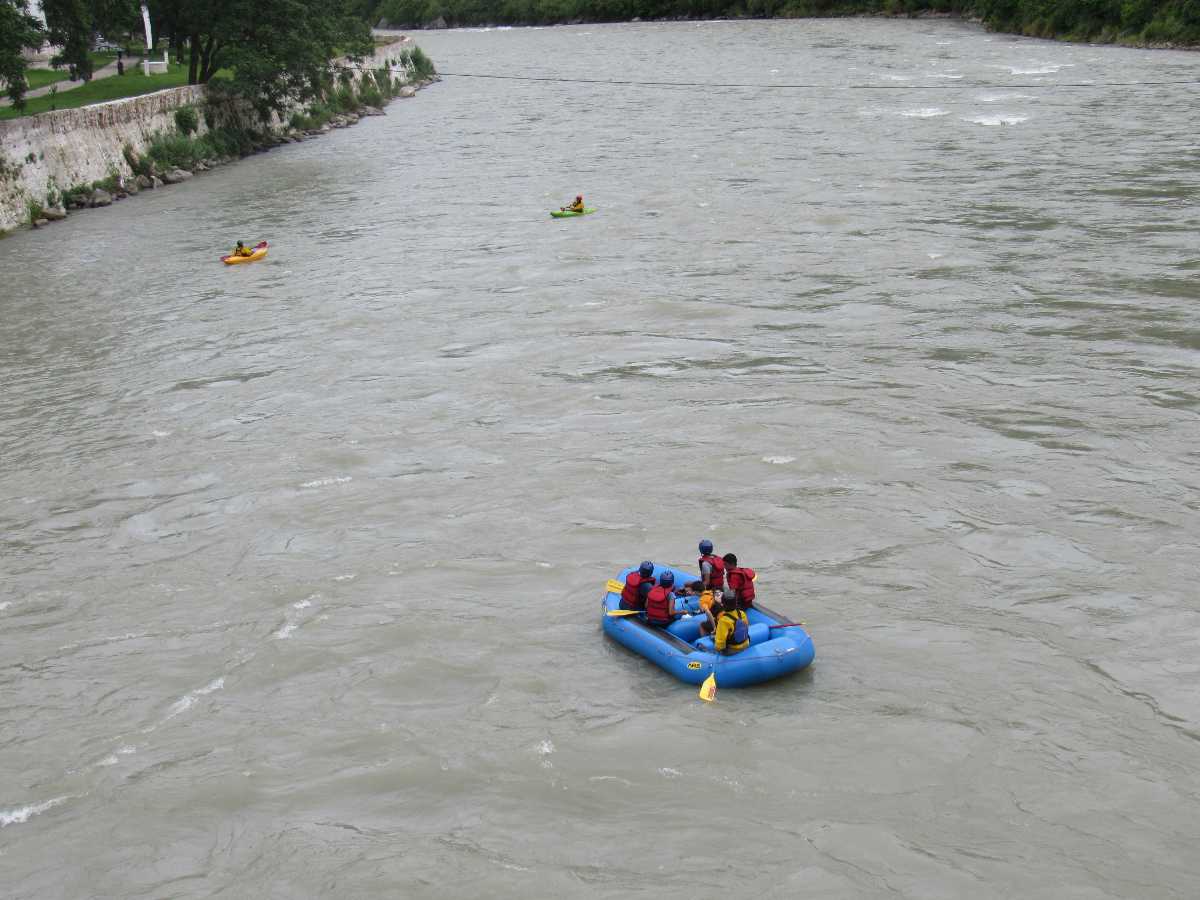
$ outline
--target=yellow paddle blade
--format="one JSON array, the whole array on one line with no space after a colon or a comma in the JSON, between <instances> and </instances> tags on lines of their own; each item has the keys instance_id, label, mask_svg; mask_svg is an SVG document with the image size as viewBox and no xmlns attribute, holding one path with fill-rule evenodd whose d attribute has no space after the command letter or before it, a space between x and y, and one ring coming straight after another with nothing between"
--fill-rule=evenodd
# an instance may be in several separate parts
<instances>
[{"instance_id":1,"label":"yellow paddle blade","mask_svg":"<svg viewBox=\"0 0 1200 900\"><path fill-rule=\"evenodd\" d=\"M702 684L699 690L699 698L707 702L711 702L715 700L717 689L715 672L708 676Z\"/></svg>"},{"instance_id":2,"label":"yellow paddle blade","mask_svg":"<svg viewBox=\"0 0 1200 900\"><path fill-rule=\"evenodd\" d=\"M615 609L607 611L607 616L612 617L616 617L638 615L640 611L634 610Z\"/></svg>"},{"instance_id":3,"label":"yellow paddle blade","mask_svg":"<svg viewBox=\"0 0 1200 900\"><path fill-rule=\"evenodd\" d=\"M623 591L624 587L622 583L612 579L607 581L606 586L608 592L614 592L619 593Z\"/></svg>"}]
</instances>

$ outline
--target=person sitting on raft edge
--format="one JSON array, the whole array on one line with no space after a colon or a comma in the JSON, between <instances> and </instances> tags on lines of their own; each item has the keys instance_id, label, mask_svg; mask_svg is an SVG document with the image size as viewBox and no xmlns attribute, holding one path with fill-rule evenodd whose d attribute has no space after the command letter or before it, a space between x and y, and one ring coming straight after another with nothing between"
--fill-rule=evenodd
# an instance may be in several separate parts
<instances>
[{"instance_id":1,"label":"person sitting on raft edge","mask_svg":"<svg viewBox=\"0 0 1200 900\"><path fill-rule=\"evenodd\" d=\"M714 648L716 652L728 655L740 652L749 647L749 623L747 615L740 607L736 594L732 591L726 591L722 603L724 608L715 621Z\"/></svg>"},{"instance_id":2,"label":"person sitting on raft edge","mask_svg":"<svg viewBox=\"0 0 1200 900\"><path fill-rule=\"evenodd\" d=\"M753 607L755 596L755 588L754 581L756 574L753 569L746 567L739 567L736 555L729 553L723 557L726 569L726 579L728 587L734 591L736 598L741 609L749 609Z\"/></svg>"},{"instance_id":3,"label":"person sitting on raft edge","mask_svg":"<svg viewBox=\"0 0 1200 900\"><path fill-rule=\"evenodd\" d=\"M584 208L583 195L579 193L576 197L573 203L568 206L562 207L560 211L569 212L583 212Z\"/></svg>"},{"instance_id":4,"label":"person sitting on raft edge","mask_svg":"<svg viewBox=\"0 0 1200 900\"><path fill-rule=\"evenodd\" d=\"M701 594L700 609L700 614L704 616L704 621L700 622L700 629L699 633L701 637L713 635L716 629L716 620L724 610L724 606L722 602L722 597L709 593L708 597L709 605L705 607L705 595Z\"/></svg>"},{"instance_id":5,"label":"person sitting on raft edge","mask_svg":"<svg viewBox=\"0 0 1200 900\"><path fill-rule=\"evenodd\" d=\"M645 607L646 619L649 624L665 628L677 617L678 613L674 603L675 595L672 591L674 584L674 574L670 571L665 571L659 577L658 584L649 591L646 598Z\"/></svg>"},{"instance_id":6,"label":"person sitting on raft edge","mask_svg":"<svg viewBox=\"0 0 1200 900\"><path fill-rule=\"evenodd\" d=\"M715 555L712 541L706 538L699 542L698 548L701 555L698 561L701 573L701 579L705 590L711 590L718 594L722 592L725 586L725 575L726 565L724 559Z\"/></svg>"},{"instance_id":7,"label":"person sitting on raft edge","mask_svg":"<svg viewBox=\"0 0 1200 900\"><path fill-rule=\"evenodd\" d=\"M253 251L251 248L245 247L243 241L238 240L235 249L231 255L235 256L246 257L253 255Z\"/></svg>"},{"instance_id":8,"label":"person sitting on raft edge","mask_svg":"<svg viewBox=\"0 0 1200 900\"><path fill-rule=\"evenodd\" d=\"M626 577L625 584L621 594L620 608L624 610L636 610L640 611L646 609L646 597L655 584L653 574L654 564L648 560L642 562L637 570L629 573Z\"/></svg>"}]
</instances>

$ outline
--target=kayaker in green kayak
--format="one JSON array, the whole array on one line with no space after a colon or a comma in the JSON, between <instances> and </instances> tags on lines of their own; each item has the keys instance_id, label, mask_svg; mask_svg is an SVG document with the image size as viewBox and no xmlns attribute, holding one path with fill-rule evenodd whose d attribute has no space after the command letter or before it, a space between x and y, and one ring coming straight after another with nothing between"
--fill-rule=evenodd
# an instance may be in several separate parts
<instances>
[{"instance_id":1,"label":"kayaker in green kayak","mask_svg":"<svg viewBox=\"0 0 1200 900\"><path fill-rule=\"evenodd\" d=\"M570 212L583 213L585 208L582 194L576 196L574 202L568 206L561 207L560 210L564 212Z\"/></svg>"}]
</instances>

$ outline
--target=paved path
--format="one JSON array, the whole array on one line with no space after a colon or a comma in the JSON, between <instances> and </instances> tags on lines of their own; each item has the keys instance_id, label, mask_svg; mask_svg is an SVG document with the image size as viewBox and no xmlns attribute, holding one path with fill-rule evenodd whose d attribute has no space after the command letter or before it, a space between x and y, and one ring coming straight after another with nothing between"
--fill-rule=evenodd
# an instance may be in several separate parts
<instances>
[{"instance_id":1,"label":"paved path","mask_svg":"<svg viewBox=\"0 0 1200 900\"><path fill-rule=\"evenodd\" d=\"M81 80L66 80L39 88L27 91L25 95L27 100L50 93L51 89L57 87L60 93L87 83ZM92 76L93 80L117 75L117 60L95 70ZM140 57L131 64L127 59L125 63L126 71L140 66ZM0 99L0 106L11 106L11 100L5 96Z\"/></svg>"}]
</instances>

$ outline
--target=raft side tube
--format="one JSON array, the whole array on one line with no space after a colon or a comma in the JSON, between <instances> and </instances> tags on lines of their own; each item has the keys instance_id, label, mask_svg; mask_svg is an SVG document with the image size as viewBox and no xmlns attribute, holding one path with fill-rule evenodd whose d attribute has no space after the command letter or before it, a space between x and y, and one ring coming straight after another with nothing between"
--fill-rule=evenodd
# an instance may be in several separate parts
<instances>
[{"instance_id":1,"label":"raft side tube","mask_svg":"<svg viewBox=\"0 0 1200 900\"><path fill-rule=\"evenodd\" d=\"M637 616L608 617L606 611L620 608L620 591L608 591L603 602L602 629L613 639L688 683L698 685L710 674L715 674L719 687L739 687L773 679L804 668L812 662L814 654L811 638L801 626L773 632L768 630L771 624L791 624L787 617L756 604L748 613L754 633L761 635L764 629L774 636L733 655L717 654L708 649L688 644L675 634L650 625ZM668 569L674 573L678 584L697 579L689 573L670 567L656 566L655 577ZM621 571L616 581L621 583L634 566ZM676 622L670 627L678 631L684 623Z\"/></svg>"}]
</instances>

